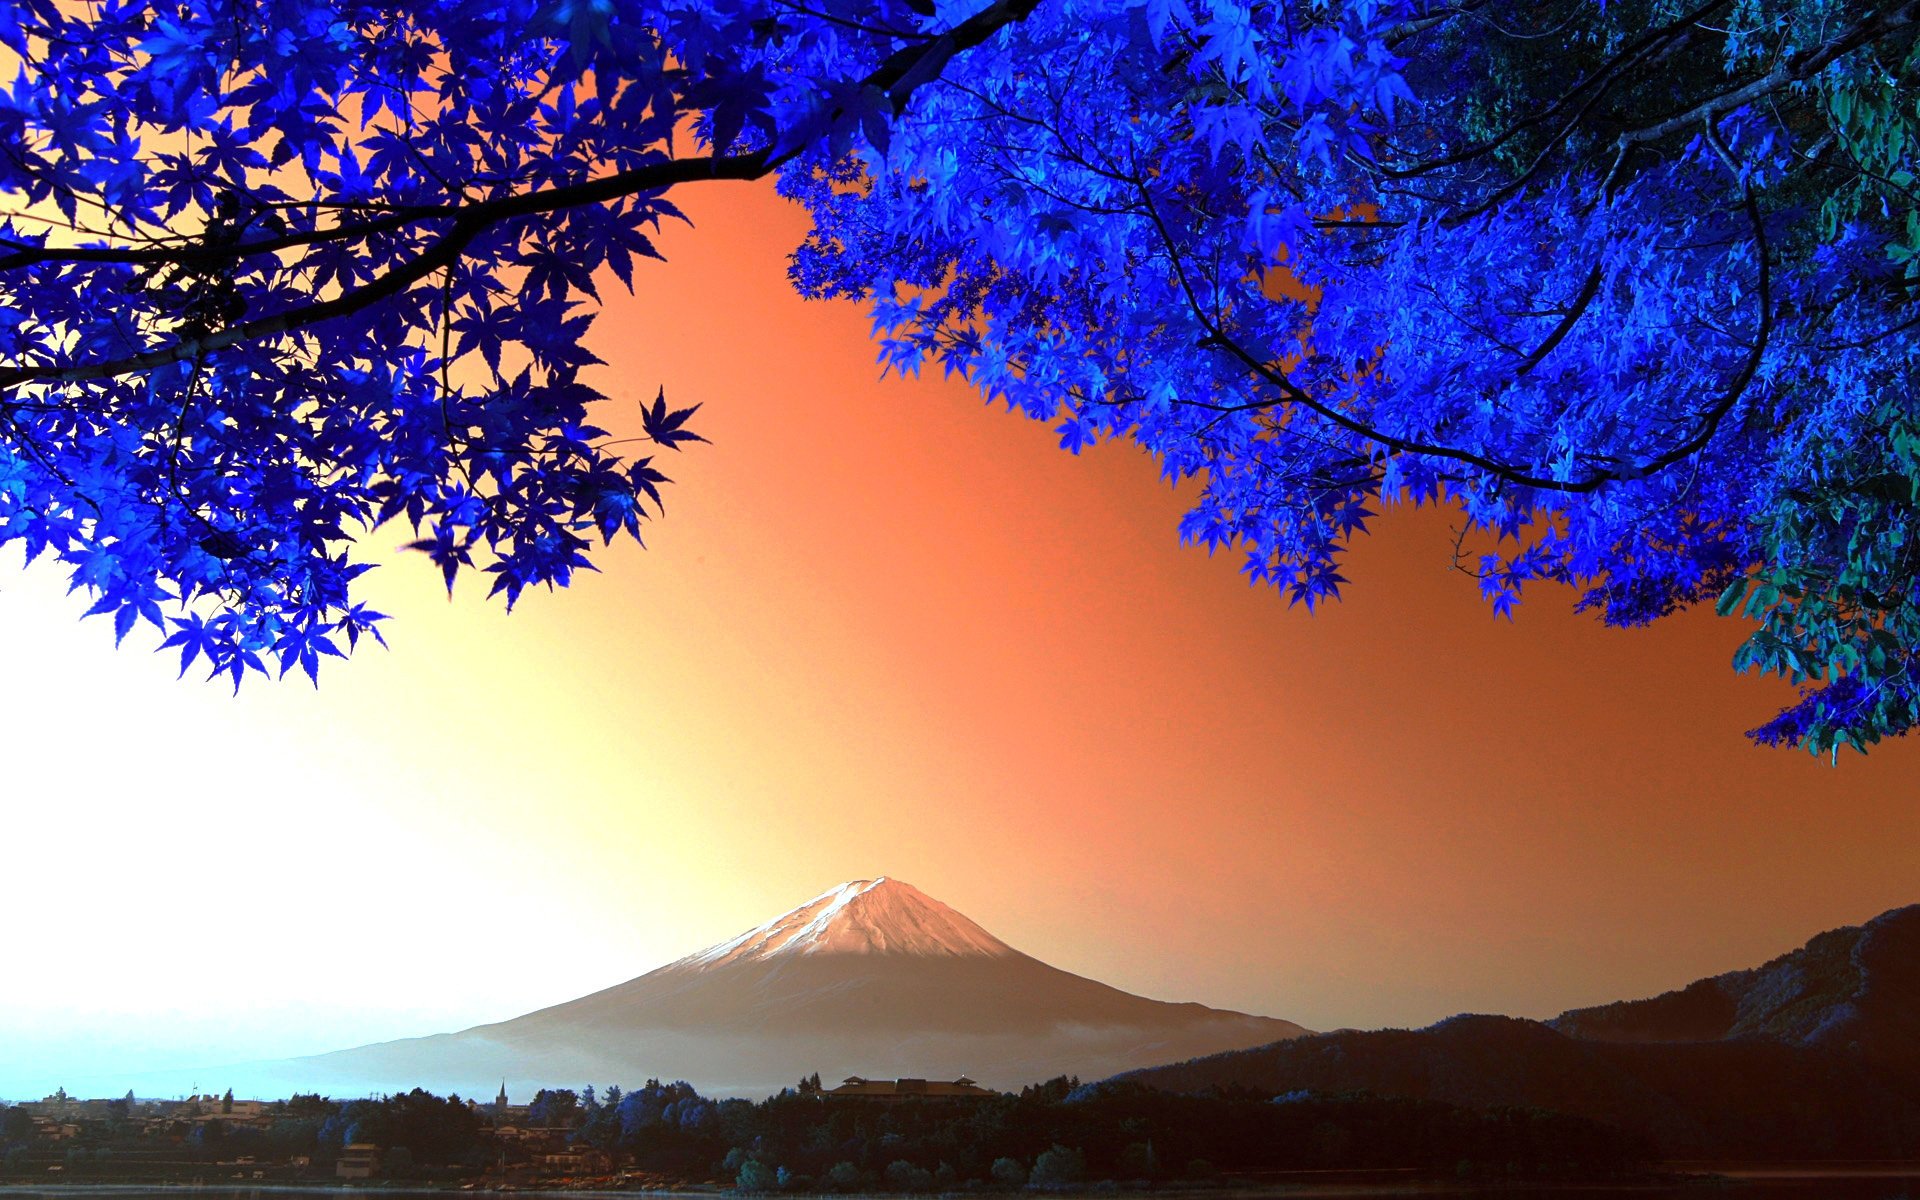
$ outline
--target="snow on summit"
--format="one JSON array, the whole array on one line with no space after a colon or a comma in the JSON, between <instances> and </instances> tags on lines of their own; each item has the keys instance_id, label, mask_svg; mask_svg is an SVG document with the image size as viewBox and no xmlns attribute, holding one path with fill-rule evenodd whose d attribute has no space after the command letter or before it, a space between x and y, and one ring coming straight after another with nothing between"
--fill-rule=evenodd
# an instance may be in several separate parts
<instances>
[{"instance_id":1,"label":"snow on summit","mask_svg":"<svg viewBox=\"0 0 1920 1200\"><path fill-rule=\"evenodd\" d=\"M471 1095L505 1077L534 1086L559 1086L580 1078L681 1078L717 1094L764 1096L808 1074L955 1079L963 1074L1004 1089L1060 1074L1091 1078L1271 1043L1305 1032L1292 1022L1139 996L1065 971L1016 951L955 910L901 881L883 877L849 881L738 937L603 990L511 1019L454 1033L360 1047L278 1065L290 1082L279 1090L394 1091L420 1084Z\"/></svg>"},{"instance_id":2,"label":"snow on summit","mask_svg":"<svg viewBox=\"0 0 1920 1200\"><path fill-rule=\"evenodd\" d=\"M672 967L699 968L814 954L897 954L927 956L1006 956L1016 952L964 915L904 882L883 876L843 883L783 915L734 938L678 961Z\"/></svg>"}]
</instances>

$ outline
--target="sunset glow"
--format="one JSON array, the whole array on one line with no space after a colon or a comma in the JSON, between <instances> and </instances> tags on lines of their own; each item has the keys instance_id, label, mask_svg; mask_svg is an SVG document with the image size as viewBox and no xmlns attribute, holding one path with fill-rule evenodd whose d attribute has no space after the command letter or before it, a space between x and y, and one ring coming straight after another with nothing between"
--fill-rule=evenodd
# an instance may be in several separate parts
<instances>
[{"instance_id":1,"label":"sunset glow","mask_svg":"<svg viewBox=\"0 0 1920 1200\"><path fill-rule=\"evenodd\" d=\"M644 550L619 545L565 595L529 594L510 617L466 579L447 602L438 575L388 528L367 539L386 559L368 596L395 619L388 640L308 684L175 682L171 657L114 650L106 622L81 622L57 571L8 559L0 599L0 652L12 669L0 706L10 764L0 788L0 872L16 905L0 996L0 1096L153 1069L306 1053L496 1020L618 982L748 928L843 880L893 874L952 904L1019 950L1141 994L1283 1017L1314 1029L1424 1024L1462 1010L1538 1015L1678 986L1916 899L1920 846L1915 747L1895 741L1837 766L1742 738L1789 696L1726 670L1741 630L1702 611L1643 631L1610 631L1542 588L1508 625L1454 572L1446 514L1399 509L1354 554L1348 598L1313 615L1243 581L1235 558L1177 546L1181 498L1138 451L1112 444L1073 459L1046 427L987 407L960 381L882 379L859 310L797 300L782 272L805 218L757 185L720 185L685 200L698 231L672 230L633 299L615 291L592 340L615 429L662 386L675 405L698 404L706 444L655 460L677 482Z\"/></svg>"}]
</instances>

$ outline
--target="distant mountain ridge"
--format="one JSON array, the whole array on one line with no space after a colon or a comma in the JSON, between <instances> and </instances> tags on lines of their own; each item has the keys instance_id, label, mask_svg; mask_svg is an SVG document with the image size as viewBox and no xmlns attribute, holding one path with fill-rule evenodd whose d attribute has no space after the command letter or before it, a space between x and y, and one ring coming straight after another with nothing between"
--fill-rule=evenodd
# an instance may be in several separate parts
<instances>
[{"instance_id":1,"label":"distant mountain ridge","mask_svg":"<svg viewBox=\"0 0 1920 1200\"><path fill-rule=\"evenodd\" d=\"M1645 1134L1673 1156L1913 1157L1920 1148L1920 904L1887 912L1865 924L1820 934L1801 948L1753 969L1714 976L1657 997L1569 1011L1549 1022L1474 1015L1455 1017L1422 1030L1341 1031L1134 1072L1125 1077L1176 1091L1235 1086L1269 1090L1367 1091L1482 1106L1536 1106L1589 1117Z\"/></svg>"},{"instance_id":2,"label":"distant mountain ridge","mask_svg":"<svg viewBox=\"0 0 1920 1200\"><path fill-rule=\"evenodd\" d=\"M1198 1005L1151 1000L1054 968L1007 945L957 911L901 881L884 877L842 884L761 926L614 987L520 1017L455 1033L379 1044L273 1065L285 1086L343 1092L420 1086L489 1096L503 1077L520 1089L682 1078L713 1094L764 1095L807 1075L948 1078L967 1075L989 1086L1011 1088L1065 1073L1091 1079L1150 1064L1268 1043L1307 1032L1292 1022Z\"/></svg>"},{"instance_id":3,"label":"distant mountain ridge","mask_svg":"<svg viewBox=\"0 0 1920 1200\"><path fill-rule=\"evenodd\" d=\"M1569 1011L1548 1023L1559 1032L1587 1040L1622 1042L1702 1041L1762 1037L1792 1044L1850 1050L1871 1058L1920 1066L1920 904L1891 910L1862 925L1821 933L1802 947L1756 968L1711 977L1656 997Z\"/></svg>"}]
</instances>

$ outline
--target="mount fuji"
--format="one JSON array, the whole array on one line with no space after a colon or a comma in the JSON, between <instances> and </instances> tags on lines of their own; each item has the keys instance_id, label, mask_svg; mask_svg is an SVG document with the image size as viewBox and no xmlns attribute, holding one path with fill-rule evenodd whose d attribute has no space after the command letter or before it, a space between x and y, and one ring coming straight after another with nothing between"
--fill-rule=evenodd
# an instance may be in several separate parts
<instances>
[{"instance_id":1,"label":"mount fuji","mask_svg":"<svg viewBox=\"0 0 1920 1200\"><path fill-rule=\"evenodd\" d=\"M764 1095L816 1071L832 1082L846 1075L977 1079L989 1087L1010 1088L1064 1074L1093 1079L1136 1068L1272 1043L1308 1032L1290 1021L1140 997L1050 966L1009 946L957 911L899 880L884 877L846 882L762 926L614 987L506 1021L448 1034L383 1043L272 1065L270 1083L337 1094L422 1087L488 1096L504 1077L518 1093L536 1087L684 1078L711 1095Z\"/></svg>"}]
</instances>

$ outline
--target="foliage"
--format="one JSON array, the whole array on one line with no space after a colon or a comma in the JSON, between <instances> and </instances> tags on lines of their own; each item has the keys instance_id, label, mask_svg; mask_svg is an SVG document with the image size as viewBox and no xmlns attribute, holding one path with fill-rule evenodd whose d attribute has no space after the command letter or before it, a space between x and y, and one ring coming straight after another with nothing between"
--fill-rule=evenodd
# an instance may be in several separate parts
<instances>
[{"instance_id":1,"label":"foliage","mask_svg":"<svg viewBox=\"0 0 1920 1200\"><path fill-rule=\"evenodd\" d=\"M0 1144L21 1142L33 1137L34 1125L29 1112L16 1106L8 1106L0 1109Z\"/></svg>"},{"instance_id":2,"label":"foliage","mask_svg":"<svg viewBox=\"0 0 1920 1200\"><path fill-rule=\"evenodd\" d=\"M59 3L55 0L0 0L0 61L15 68L0 90L0 260L0 541L63 560L121 639L142 621L165 630L185 669L201 662L234 681L270 666L316 676L320 658L347 654L385 618L353 599L355 533L400 518L448 582L479 569L510 605L529 585L565 586L597 540L638 534L668 481L651 456L625 457L588 415L602 396L583 374L600 361L585 344L599 289L609 276L631 288L636 260L659 256L649 235L680 214L664 193L677 182L765 176L793 153L769 145L773 132L838 139L861 120L878 122L878 88L903 98L931 74L921 52L892 57L895 36L846 33L836 21L780 22L787 9L755 0L433 2L401 6L352 0ZM703 440L661 393L641 413L646 439L669 450ZM912 29L943 27L921 3L889 0L870 16ZM1015 14L947 30L946 55ZM703 154L676 144L697 116Z\"/></svg>"},{"instance_id":3,"label":"foliage","mask_svg":"<svg viewBox=\"0 0 1920 1200\"><path fill-rule=\"evenodd\" d=\"M1610 623L1643 624L1705 599L1757 623L1735 664L1802 684L1801 700L1754 736L1825 752L1906 731L1919 717L1920 438L1911 354L1920 263L1913 3L1872 0L1588 0L1450 5L1415 0L519 0L428 3L0 0L0 43L24 65L0 93L0 189L19 202L0 228L0 540L63 559L121 637L143 620L217 674L317 669L383 620L352 597L354 532L399 517L448 581L480 569L510 604L528 585L564 585L602 544L660 510L658 455L625 459L596 424L588 333L601 280L632 286L676 185L774 175L816 222L792 272L804 294L864 298L895 370L935 363L1057 431L1067 450L1124 438L1200 489L1181 534L1208 549L1239 547L1251 578L1310 608L1340 593L1340 555L1388 503L1448 503L1463 521L1455 557L1506 615L1530 582L1569 584ZM695 443L692 415L657 395L639 414L655 448Z\"/></svg>"},{"instance_id":4,"label":"foliage","mask_svg":"<svg viewBox=\"0 0 1920 1200\"><path fill-rule=\"evenodd\" d=\"M1204 1157L1229 1175L1287 1169L1404 1166L1451 1170L1460 1158L1510 1164L1522 1174L1602 1173L1639 1167L1647 1151L1638 1141L1602 1125L1538 1112L1469 1110L1437 1102L1304 1094L1280 1105L1252 1092L1181 1095L1113 1082L1079 1089L1063 1078L1013 1094L983 1100L872 1104L785 1092L758 1103L707 1100L684 1083L651 1082L621 1095L622 1118L606 1103L562 1137L607 1151L626 1168L686 1184L727 1178L742 1192L894 1191L1018 1190L1030 1183L1051 1188L1075 1181L1138 1180L1146 1159L1185 1164ZM306 1095L269 1107L267 1128L230 1124L198 1152L202 1158L258 1155L263 1163L308 1154L323 1172L348 1142L373 1142L389 1172L410 1161L414 1178L443 1180L529 1152L522 1140L488 1141L484 1110L417 1090L385 1098L336 1101ZM183 1116L179 1124L138 1133L108 1121L86 1121L79 1144L43 1142L42 1151L80 1149L94 1162L108 1146L134 1160L152 1157L142 1141L220 1125Z\"/></svg>"},{"instance_id":5,"label":"foliage","mask_svg":"<svg viewBox=\"0 0 1920 1200\"><path fill-rule=\"evenodd\" d=\"M1647 1151L1636 1139L1591 1122L1539 1112L1477 1112L1440 1103L1355 1096L1304 1095L1282 1106L1263 1094L1175 1095L1128 1083L1079 1086L1062 1078L991 1100L871 1104L784 1092L755 1105L728 1101L700 1129L705 1155L697 1160L678 1146L669 1160L642 1138L621 1138L606 1148L632 1155L635 1167L697 1180L715 1171L744 1180L749 1162L794 1179L819 1179L832 1191L882 1190L915 1193L979 1183L1006 1189L1067 1187L1084 1180L1134 1180L1153 1173L1152 1162L1206 1159L1228 1173L1310 1168L1417 1166L1450 1170L1463 1155L1478 1161L1513 1162L1521 1173L1605 1172L1637 1166Z\"/></svg>"},{"instance_id":6,"label":"foliage","mask_svg":"<svg viewBox=\"0 0 1920 1200\"><path fill-rule=\"evenodd\" d=\"M888 1190L900 1192L926 1192L933 1187L934 1176L932 1172L909 1161L903 1159L890 1162L881 1175Z\"/></svg>"},{"instance_id":7,"label":"foliage","mask_svg":"<svg viewBox=\"0 0 1920 1200\"><path fill-rule=\"evenodd\" d=\"M643 1087L622 1092L616 1104L611 1098L615 1089L608 1089L609 1101L586 1118L573 1133L574 1140L605 1150L620 1150L642 1156L656 1170L691 1173L704 1170L728 1145L719 1105L698 1095L685 1081L666 1084L650 1079ZM739 1160L726 1167L736 1172L746 1156L744 1149Z\"/></svg>"},{"instance_id":8,"label":"foliage","mask_svg":"<svg viewBox=\"0 0 1920 1200\"><path fill-rule=\"evenodd\" d=\"M750 1158L739 1165L736 1186L739 1191L753 1193L767 1192L773 1190L777 1182L776 1170Z\"/></svg>"},{"instance_id":9,"label":"foliage","mask_svg":"<svg viewBox=\"0 0 1920 1200\"><path fill-rule=\"evenodd\" d=\"M1846 1035L1808 1034L1819 1022L1807 1021L1791 1039L1763 1027L1701 1031L1697 1002L1655 1007L1628 1033L1579 1020L1565 1030L1515 1018L1461 1015L1420 1030L1342 1031L1158 1067L1139 1073L1152 1086L1189 1091L1238 1085L1278 1094L1272 1108L1303 1113L1289 1134L1311 1142L1307 1152L1336 1158L1378 1136L1358 1123L1315 1120L1327 1092L1355 1090L1476 1106L1523 1121L1542 1118L1538 1111L1504 1106L1539 1105L1643 1137L1667 1160L1862 1159L1906 1152L1920 1123L1920 1072L1904 1022L1889 1026L1885 1034L1848 1024L1844 1012L1830 1023ZM1214 1147L1166 1141L1155 1132L1155 1146L1170 1164L1201 1156L1232 1172L1239 1162ZM1809 1007L1758 988L1746 1015ZM1890 1003L1876 991L1867 993L1866 1011L1911 1013L1911 1003ZM1483 1164L1505 1161L1489 1147L1466 1150L1455 1156ZM1781 977L1824 965L1783 967Z\"/></svg>"},{"instance_id":10,"label":"foliage","mask_svg":"<svg viewBox=\"0 0 1920 1200\"><path fill-rule=\"evenodd\" d=\"M357 1142L373 1143L387 1150L404 1147L414 1159L436 1163L457 1162L471 1153L480 1144L481 1119L457 1096L441 1097L416 1087L408 1092L376 1099L339 1102L318 1129L317 1144L331 1150ZM289 1116L296 1121L302 1119L290 1111Z\"/></svg>"},{"instance_id":11,"label":"foliage","mask_svg":"<svg viewBox=\"0 0 1920 1200\"><path fill-rule=\"evenodd\" d=\"M584 1111L579 1094L570 1089L543 1089L538 1090L529 1105L529 1121L536 1126L560 1126L572 1124L577 1115ZM597 1103L587 1107L598 1109Z\"/></svg>"},{"instance_id":12,"label":"foliage","mask_svg":"<svg viewBox=\"0 0 1920 1200\"><path fill-rule=\"evenodd\" d=\"M1030 1177L1030 1185L1045 1190L1056 1190L1073 1186L1084 1178L1086 1170L1084 1156L1077 1150L1056 1144L1040 1154L1036 1159Z\"/></svg>"},{"instance_id":13,"label":"foliage","mask_svg":"<svg viewBox=\"0 0 1920 1200\"><path fill-rule=\"evenodd\" d=\"M1160 1162L1151 1142L1137 1142L1127 1146L1121 1155L1120 1166L1123 1173L1130 1178L1151 1180L1160 1174Z\"/></svg>"},{"instance_id":14,"label":"foliage","mask_svg":"<svg viewBox=\"0 0 1920 1200\"><path fill-rule=\"evenodd\" d=\"M850 166L819 157L781 182L817 219L794 273L805 292L867 298L890 365L912 372L934 361L1032 418L1056 422L1065 449L1124 438L1157 455L1168 478L1203 480L1182 535L1208 548L1241 547L1249 576L1310 607L1340 592L1340 554L1385 503L1448 503L1463 522L1455 562L1477 576L1496 613L1509 614L1528 582L1568 583L1611 624L1644 624L1705 598L1760 622L1735 663L1805 684L1800 702L1754 736L1824 751L1905 731L1915 722L1920 471L1914 455L1913 290L1920 281L1920 217L1914 210L1915 6L1827 0L1428 5L1415 0L1325 0L1307 3L1062 0L953 66L889 140Z\"/></svg>"}]
</instances>

